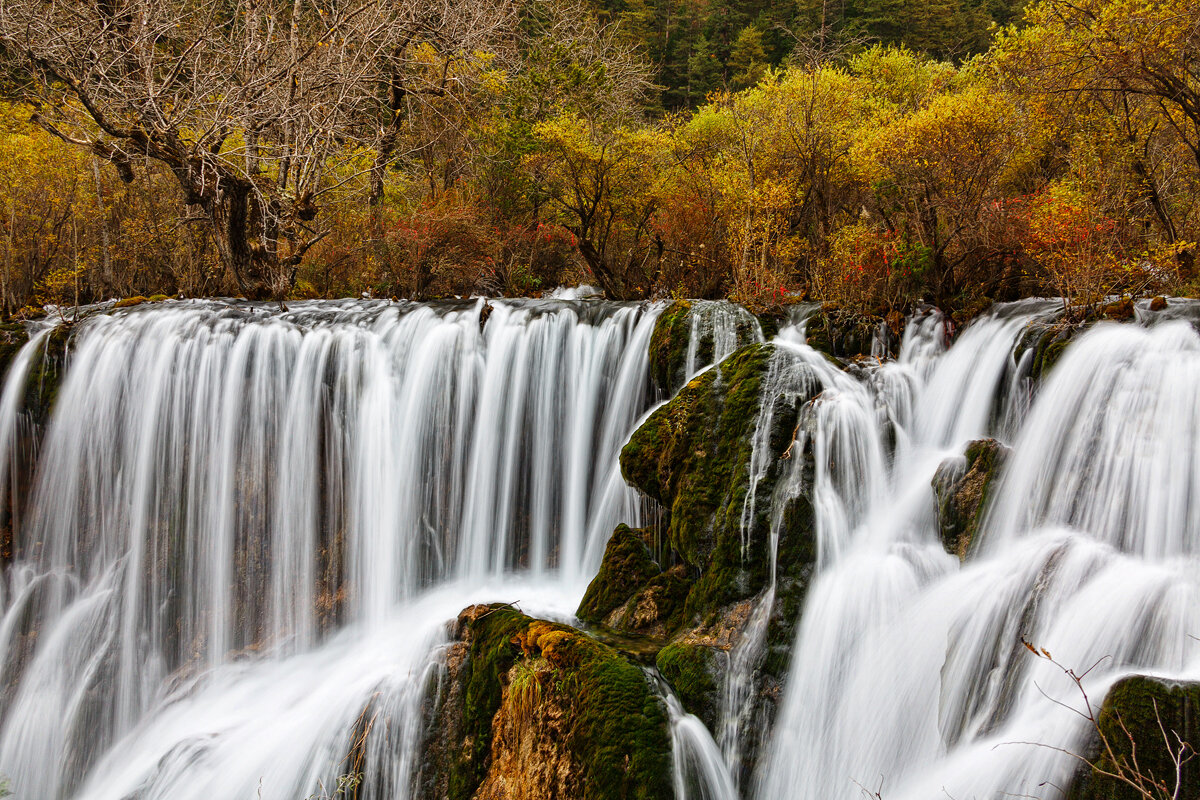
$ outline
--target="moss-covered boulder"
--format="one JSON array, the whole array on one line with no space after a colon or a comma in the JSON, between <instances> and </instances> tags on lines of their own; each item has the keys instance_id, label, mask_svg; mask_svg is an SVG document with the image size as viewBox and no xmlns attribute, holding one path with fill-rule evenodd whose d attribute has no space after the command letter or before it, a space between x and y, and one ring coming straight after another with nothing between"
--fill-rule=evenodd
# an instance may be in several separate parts
<instances>
[{"instance_id":1,"label":"moss-covered boulder","mask_svg":"<svg viewBox=\"0 0 1200 800\"><path fill-rule=\"evenodd\" d=\"M506 605L473 606L460 613L446 660L446 671L432 702L427 727L427 759L420 772L420 795L431 800L530 800L553 797L598 800L670 798L673 793L670 775L671 743L666 710L643 670L621 653L568 626L533 619Z\"/></svg>"},{"instance_id":2,"label":"moss-covered boulder","mask_svg":"<svg viewBox=\"0 0 1200 800\"><path fill-rule=\"evenodd\" d=\"M1094 767L1082 770L1068 793L1069 800L1143 800L1147 798L1200 798L1200 759L1193 758L1200 739L1200 684L1171 682L1146 676L1132 676L1115 683L1104 702L1097 718L1096 731L1089 760ZM1175 756L1184 755L1184 762L1177 778Z\"/></svg>"},{"instance_id":3,"label":"moss-covered boulder","mask_svg":"<svg viewBox=\"0 0 1200 800\"><path fill-rule=\"evenodd\" d=\"M624 603L641 587L662 571L653 559L645 540L645 532L631 529L622 523L614 532L607 545L599 571L590 583L579 606L577 616L585 621L598 622Z\"/></svg>"},{"instance_id":4,"label":"moss-covered boulder","mask_svg":"<svg viewBox=\"0 0 1200 800\"><path fill-rule=\"evenodd\" d=\"M666 646L657 654L656 667L663 678L670 684L686 710L700 718L710 730L715 730L720 709L722 680L727 656L726 652L708 644L686 641L676 641Z\"/></svg>"},{"instance_id":5,"label":"moss-covered boulder","mask_svg":"<svg viewBox=\"0 0 1200 800\"><path fill-rule=\"evenodd\" d=\"M789 358L767 343L743 347L716 367L694 378L668 403L656 410L631 437L620 456L626 480L660 503L665 510L663 523L670 552L691 569L694 580L685 605L683 623L701 625L709 614L729 604L760 594L768 584L770 568L769 498L782 469L792 467L787 458L801 407L820 392L820 381L808 370L802 391L770 396L771 413L763 417L770 430L758 433L764 383L772 369L772 358ZM765 434L765 473L756 477L754 489L763 502L754 503L752 514L746 499L751 489L751 461L756 433ZM792 519L794 535L780 536L780 550L791 547L793 539L811 539L811 506L806 520L801 508Z\"/></svg>"},{"instance_id":6,"label":"moss-covered boulder","mask_svg":"<svg viewBox=\"0 0 1200 800\"><path fill-rule=\"evenodd\" d=\"M663 628L666 620L682 607L688 583L679 570L664 572L651 555L647 540L652 532L648 530L633 530L621 524L609 540L600 569L589 585L577 611L577 616L584 621L605 624L614 629L629 633L654 634L656 628Z\"/></svg>"},{"instance_id":7,"label":"moss-covered boulder","mask_svg":"<svg viewBox=\"0 0 1200 800\"><path fill-rule=\"evenodd\" d=\"M806 406L823 388L816 371L798 356L768 344L748 345L686 384L673 399L650 415L622 451L621 462L625 479L663 505L660 538L649 551L662 554L664 570L604 620L607 625L629 629L625 613L669 577L678 581L664 595L686 594L681 607L672 602L661 633L670 639L657 655L656 666L688 709L715 730L731 654L744 642L750 619L769 602L766 641L755 639L751 699L756 728L766 729L773 716L778 687L788 666L795 625L814 567L817 549L811 500L812 456L810 444L793 445ZM785 474L799 491L784 505L781 519L772 517L776 488ZM745 771L751 768L760 742L754 740L743 748ZM773 543L777 582L770 592Z\"/></svg>"},{"instance_id":8,"label":"moss-covered boulder","mask_svg":"<svg viewBox=\"0 0 1200 800\"><path fill-rule=\"evenodd\" d=\"M778 319L756 316L743 307L725 300L676 300L661 313L653 330L648 350L650 378L656 394L661 399L670 398L687 380L689 352L694 358L693 369L699 369L728 354L730 348L763 341L767 329L772 336L778 330Z\"/></svg>"},{"instance_id":9,"label":"moss-covered boulder","mask_svg":"<svg viewBox=\"0 0 1200 800\"><path fill-rule=\"evenodd\" d=\"M741 520L741 502L747 489L752 440L760 404L760 389L773 348L768 345L753 345L740 350L713 369L696 377L670 402L654 412L632 436L620 455L621 467L628 481L661 503L667 512L670 545L687 563L702 569L710 565L727 531L736 530Z\"/></svg>"},{"instance_id":10,"label":"moss-covered boulder","mask_svg":"<svg viewBox=\"0 0 1200 800\"><path fill-rule=\"evenodd\" d=\"M1009 449L994 439L983 439L970 442L962 457L949 459L940 465L931 481L936 501L939 532L944 548L949 553L965 559L972 545L987 498Z\"/></svg>"},{"instance_id":11,"label":"moss-covered boulder","mask_svg":"<svg viewBox=\"0 0 1200 800\"><path fill-rule=\"evenodd\" d=\"M685 371L691 324L691 302L684 300L677 300L661 313L656 322L649 344L648 352L651 381L658 396L663 398L671 396L686 378Z\"/></svg>"}]
</instances>

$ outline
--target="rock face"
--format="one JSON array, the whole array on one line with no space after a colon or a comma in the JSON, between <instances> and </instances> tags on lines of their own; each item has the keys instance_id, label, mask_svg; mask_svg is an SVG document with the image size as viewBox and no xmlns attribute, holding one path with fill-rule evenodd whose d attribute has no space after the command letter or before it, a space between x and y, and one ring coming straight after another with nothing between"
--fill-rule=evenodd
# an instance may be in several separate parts
<instances>
[{"instance_id":1,"label":"rock face","mask_svg":"<svg viewBox=\"0 0 1200 800\"><path fill-rule=\"evenodd\" d=\"M1068 793L1069 800L1138 800L1200 797L1200 761L1194 757L1196 744L1200 741L1200 684L1191 683L1177 684L1146 676L1132 676L1115 683L1104 702L1097 719L1098 734L1089 760L1094 768L1082 770ZM1175 756L1181 753L1185 758L1177 777Z\"/></svg>"},{"instance_id":2,"label":"rock face","mask_svg":"<svg viewBox=\"0 0 1200 800\"><path fill-rule=\"evenodd\" d=\"M665 309L657 319L648 350L650 378L657 397L667 399L683 385L687 376L689 349L695 360L692 369L712 363L740 345L763 341L764 332L777 330L778 323L763 317L756 317L743 307L724 301L697 301L677 300Z\"/></svg>"},{"instance_id":3,"label":"rock face","mask_svg":"<svg viewBox=\"0 0 1200 800\"><path fill-rule=\"evenodd\" d=\"M900 342L900 331L903 325L903 317L897 313L887 319L850 312L838 309L824 308L808 320L805 329L806 341L812 348L840 359L847 359L875 355L897 355ZM878 340L878 352L873 352L873 348Z\"/></svg>"},{"instance_id":4,"label":"rock face","mask_svg":"<svg viewBox=\"0 0 1200 800\"><path fill-rule=\"evenodd\" d=\"M548 798L592 800L653 800L672 797L670 736L666 711L643 670L617 651L568 626L533 619L506 605L480 605L465 609L458 618L445 669L427 718L429 756L421 771L419 794L429 800L539 800Z\"/></svg>"},{"instance_id":5,"label":"rock face","mask_svg":"<svg viewBox=\"0 0 1200 800\"><path fill-rule=\"evenodd\" d=\"M690 584L685 566L680 564L664 571L652 557L648 545L654 534L652 529L633 530L622 524L614 532L608 544L600 570L589 585L577 612L578 618L622 633L661 638L666 636L668 628L679 621Z\"/></svg>"},{"instance_id":6,"label":"rock face","mask_svg":"<svg viewBox=\"0 0 1200 800\"><path fill-rule=\"evenodd\" d=\"M947 552L965 560L974 540L989 491L1009 449L994 439L982 439L971 442L967 447L963 457L950 459L942 463L935 473L932 483L937 505L939 531L943 545Z\"/></svg>"},{"instance_id":7,"label":"rock face","mask_svg":"<svg viewBox=\"0 0 1200 800\"><path fill-rule=\"evenodd\" d=\"M1036 379L1044 379L1056 363L1072 340L1089 326L1089 322L1058 321L1056 322L1035 322L1028 326L1016 348L1014 355L1025 368L1029 377Z\"/></svg>"}]
</instances>

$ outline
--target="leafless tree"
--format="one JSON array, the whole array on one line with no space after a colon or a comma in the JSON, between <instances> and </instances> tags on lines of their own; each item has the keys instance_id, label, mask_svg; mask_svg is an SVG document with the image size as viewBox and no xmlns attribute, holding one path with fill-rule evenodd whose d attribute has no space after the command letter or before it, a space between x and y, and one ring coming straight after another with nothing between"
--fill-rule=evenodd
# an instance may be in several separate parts
<instances>
[{"instance_id":1,"label":"leafless tree","mask_svg":"<svg viewBox=\"0 0 1200 800\"><path fill-rule=\"evenodd\" d=\"M518 20L515 0L121 0L0 0L0 49L24 99L34 107L33 121L58 138L85 148L114 165L124 180L133 181L137 164L145 158L164 163L176 177L195 220L209 227L223 262L240 291L249 297L280 297L287 291L306 252L326 235L318 218L323 195L369 171L372 204L380 202L384 169L395 158L409 104L456 91L470 61L494 44L510 40Z\"/></svg>"}]
</instances>

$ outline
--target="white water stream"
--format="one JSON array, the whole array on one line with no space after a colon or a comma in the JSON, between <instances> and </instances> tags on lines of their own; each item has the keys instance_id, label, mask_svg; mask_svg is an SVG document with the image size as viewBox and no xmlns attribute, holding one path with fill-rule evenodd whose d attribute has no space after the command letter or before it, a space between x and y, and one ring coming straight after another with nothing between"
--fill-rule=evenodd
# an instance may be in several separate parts
<instances>
[{"instance_id":1,"label":"white water stream","mask_svg":"<svg viewBox=\"0 0 1200 800\"><path fill-rule=\"evenodd\" d=\"M5 574L0 642L0 770L21 798L304 797L352 770L342 761L363 714L377 721L366 747L386 749L384 775L364 786L363 797L404 797L413 777L418 704L445 624L472 598L529 601L536 595L558 595L555 614L569 615L597 565L609 532L620 521L638 524L641 502L616 471L616 456L648 400L646 350L657 307L561 301L495 303L485 326L480 325L481 301L448 308L388 303L299 304L288 313L252 305L173 303L96 316L81 323L41 452L30 513L17 530L18 558ZM11 385L0 406L15 416ZM533 582L510 587L504 577L522 575ZM13 373L29 366L23 353Z\"/></svg>"},{"instance_id":2,"label":"white water stream","mask_svg":"<svg viewBox=\"0 0 1200 800\"><path fill-rule=\"evenodd\" d=\"M801 620L781 712L754 793L757 798L823 800L880 795L888 800L928 798L1061 797L1086 745L1087 723L1058 703L1079 709L1084 697L1059 667L1026 651L1022 638L1048 650L1059 663L1080 673L1100 661L1083 686L1096 705L1116 677L1138 671L1200 680L1200 583L1194 554L1200 545L1200 497L1195 459L1200 431L1200 335L1183 321L1150 328L1102 323L1073 343L1029 405L1026 385L1014 377L1013 348L1036 304L974 323L944 355L933 318L911 332L899 361L875 369L869 394L838 393L851 408L837 437L833 420L818 425L829 445L816 447L821 563ZM962 452L969 439L998 435L1013 446L973 555L963 567L937 540L930 483L939 462ZM897 428L894 458L878 458L884 430L869 412L882 408Z\"/></svg>"}]
</instances>

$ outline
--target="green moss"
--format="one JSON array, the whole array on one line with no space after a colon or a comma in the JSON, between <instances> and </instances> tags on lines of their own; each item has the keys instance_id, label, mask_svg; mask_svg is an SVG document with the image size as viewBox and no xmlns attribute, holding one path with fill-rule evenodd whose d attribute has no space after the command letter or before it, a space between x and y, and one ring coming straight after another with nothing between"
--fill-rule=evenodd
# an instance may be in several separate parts
<instances>
[{"instance_id":1,"label":"green moss","mask_svg":"<svg viewBox=\"0 0 1200 800\"><path fill-rule=\"evenodd\" d=\"M149 302L161 302L170 299L169 295L161 294L155 294L148 298Z\"/></svg>"},{"instance_id":2,"label":"green moss","mask_svg":"<svg viewBox=\"0 0 1200 800\"><path fill-rule=\"evenodd\" d=\"M661 397L669 397L683 381L691 324L691 304L685 300L677 300L661 313L657 320L650 340L648 352L650 376L655 389Z\"/></svg>"},{"instance_id":3,"label":"green moss","mask_svg":"<svg viewBox=\"0 0 1200 800\"><path fill-rule=\"evenodd\" d=\"M44 341L43 345L30 364L23 405L30 415L33 422L43 424L49 420L56 402L69 357L69 351L73 327L69 324L62 324L53 330Z\"/></svg>"},{"instance_id":4,"label":"green moss","mask_svg":"<svg viewBox=\"0 0 1200 800\"><path fill-rule=\"evenodd\" d=\"M567 720L566 737L559 743L562 757L570 760L584 800L649 800L670 796L671 745L666 711L642 669L618 651L569 626L532 619L505 605L464 611L462 636L469 646L462 674L461 709L447 710L460 716L463 744L449 764L442 766L448 774L449 796L453 800L468 800L483 782L491 765L493 724L501 707L521 725L538 725L546 716Z\"/></svg>"},{"instance_id":5,"label":"green moss","mask_svg":"<svg viewBox=\"0 0 1200 800\"><path fill-rule=\"evenodd\" d=\"M768 342L777 335L780 329L786 326L789 321L788 315L780 311L772 311L756 315L759 323L763 339Z\"/></svg>"},{"instance_id":6,"label":"green moss","mask_svg":"<svg viewBox=\"0 0 1200 800\"><path fill-rule=\"evenodd\" d=\"M738 350L718 366L694 378L670 402L656 410L632 436L620 456L625 479L661 503L667 511L668 543L686 564L699 573L679 621L702 620L725 605L758 594L768 580L769 556L767 536L769 503L758 503L757 514L742 531L743 512L749 487L753 436L761 405L762 384L775 349L769 344L754 344ZM803 399L776 408L770 446L780 454L789 445ZM778 470L771 471L758 486L761 496L769 496Z\"/></svg>"},{"instance_id":7,"label":"green moss","mask_svg":"<svg viewBox=\"0 0 1200 800\"><path fill-rule=\"evenodd\" d=\"M521 653L514 637L527 626L529 619L519 612L507 607L496 606L471 623L460 718L463 735L463 746L454 763L447 768L450 800L468 800L482 781L487 769L491 743L492 720L500 706L502 695L501 675L507 672Z\"/></svg>"},{"instance_id":8,"label":"green moss","mask_svg":"<svg viewBox=\"0 0 1200 800\"><path fill-rule=\"evenodd\" d=\"M1145 676L1133 676L1117 682L1109 692L1098 716L1098 730L1111 749L1110 753L1097 740L1091 760L1096 769L1083 771L1067 796L1075 800L1139 800L1145 796L1123 781L1102 775L1101 771L1111 773L1122 771L1128 776L1139 775L1155 798L1200 798L1200 760L1192 759L1182 766L1180 793L1175 794L1175 765L1172 759L1172 750L1178 750L1180 741L1193 746L1200 741L1200 683L1177 684ZM1164 742L1163 729L1170 738L1171 748Z\"/></svg>"},{"instance_id":9,"label":"green moss","mask_svg":"<svg viewBox=\"0 0 1200 800\"><path fill-rule=\"evenodd\" d=\"M729 492L736 469L748 461L753 429L759 406L759 389L772 347L765 345L754 345L741 349L716 368L693 379L673 400L657 410L633 435L621 453L621 465L626 479L664 505L670 514L670 543L689 565L700 566L706 563L714 547L713 532L716 515L725 516L730 503Z\"/></svg>"},{"instance_id":10,"label":"green moss","mask_svg":"<svg viewBox=\"0 0 1200 800\"><path fill-rule=\"evenodd\" d=\"M847 359L871 355L873 342L882 318L839 309L826 307L809 319L805 325L806 341L810 347L837 358ZM890 344L898 345L899 337L889 337L896 340Z\"/></svg>"},{"instance_id":11,"label":"green moss","mask_svg":"<svg viewBox=\"0 0 1200 800\"><path fill-rule=\"evenodd\" d=\"M577 616L581 619L592 622L601 622L614 610L623 604L643 586L660 572L659 566L651 557L642 533L634 531L622 523L614 532L607 545L600 569L589 585L577 611Z\"/></svg>"},{"instance_id":12,"label":"green moss","mask_svg":"<svg viewBox=\"0 0 1200 800\"><path fill-rule=\"evenodd\" d=\"M1018 358L1027 351L1033 351L1030 376L1043 381L1061 357L1072 340L1091 325L1090 321L1080 322L1064 321L1051 323L1033 322L1028 325L1016 350L1015 354Z\"/></svg>"},{"instance_id":13,"label":"green moss","mask_svg":"<svg viewBox=\"0 0 1200 800\"><path fill-rule=\"evenodd\" d=\"M148 302L148 298L141 296L134 296L118 300L113 306L114 309L121 309L136 306Z\"/></svg>"},{"instance_id":14,"label":"green moss","mask_svg":"<svg viewBox=\"0 0 1200 800\"><path fill-rule=\"evenodd\" d=\"M782 679L788 669L795 640L795 629L800 620L804 601L815 570L818 552L814 510L809 496L802 494L788 503L783 512L783 520L777 554L777 576L775 602L768 620L766 657L763 666L764 673ZM809 471L812 466L811 451L792 457L804 457Z\"/></svg>"},{"instance_id":15,"label":"green moss","mask_svg":"<svg viewBox=\"0 0 1200 800\"><path fill-rule=\"evenodd\" d=\"M583 761L584 800L617 800L621 798L659 799L671 796L671 744L666 713L663 703L654 693L641 669L610 649L579 637L591 645L579 669L578 708L570 745Z\"/></svg>"},{"instance_id":16,"label":"green moss","mask_svg":"<svg viewBox=\"0 0 1200 800\"><path fill-rule=\"evenodd\" d=\"M719 711L720 689L718 678L725 655L715 648L701 644L674 642L663 648L656 659L656 666L662 676L671 686L685 709L700 718L710 730L715 728Z\"/></svg>"}]
</instances>

